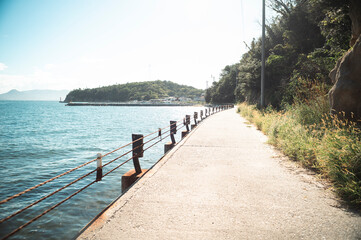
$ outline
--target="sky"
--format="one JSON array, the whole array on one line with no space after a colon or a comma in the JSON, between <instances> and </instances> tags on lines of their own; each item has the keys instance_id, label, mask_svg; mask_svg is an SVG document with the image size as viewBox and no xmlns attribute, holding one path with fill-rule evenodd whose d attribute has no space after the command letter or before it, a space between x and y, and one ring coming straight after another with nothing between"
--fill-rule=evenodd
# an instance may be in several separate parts
<instances>
[{"instance_id":1,"label":"sky","mask_svg":"<svg viewBox=\"0 0 361 240\"><path fill-rule=\"evenodd\" d=\"M239 62L243 53L247 50L245 43L249 44L253 38L261 37L262 0L57 0L0 0L0 94L15 89L22 91L36 89L70 90L80 88L91 88L131 82L158 80L167 80L203 89L211 85L213 78L217 81L224 66ZM267 16L271 10L267 9Z\"/></svg>"}]
</instances>

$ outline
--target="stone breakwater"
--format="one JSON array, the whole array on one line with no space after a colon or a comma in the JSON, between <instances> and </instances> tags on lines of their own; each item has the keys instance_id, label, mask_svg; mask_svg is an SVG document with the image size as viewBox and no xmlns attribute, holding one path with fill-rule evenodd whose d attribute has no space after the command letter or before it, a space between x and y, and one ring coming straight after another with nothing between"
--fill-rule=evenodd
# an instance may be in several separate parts
<instances>
[{"instance_id":1,"label":"stone breakwater","mask_svg":"<svg viewBox=\"0 0 361 240\"><path fill-rule=\"evenodd\" d=\"M80 102L69 102L71 103L67 103L66 106L157 106L155 107L164 106L194 106L194 104L181 104L163 103L125 103L99 102L88 102L84 103Z\"/></svg>"}]
</instances>

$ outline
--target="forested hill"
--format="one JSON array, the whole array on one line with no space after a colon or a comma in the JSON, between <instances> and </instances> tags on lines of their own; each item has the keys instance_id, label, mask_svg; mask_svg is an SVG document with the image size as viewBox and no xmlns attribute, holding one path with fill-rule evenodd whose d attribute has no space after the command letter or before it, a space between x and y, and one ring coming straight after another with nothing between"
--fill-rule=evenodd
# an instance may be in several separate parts
<instances>
[{"instance_id":1,"label":"forested hill","mask_svg":"<svg viewBox=\"0 0 361 240\"><path fill-rule=\"evenodd\" d=\"M325 96L333 84L328 75L335 66L337 61L350 47L351 28L350 9L350 0L269 0L269 7L279 14L266 25L265 50L266 60L265 83L265 100L267 105L271 105L278 108L294 102L299 97L304 97L311 92L315 85L324 87L321 96ZM254 104L259 103L261 83L261 49L262 43L261 38L256 38L247 46L248 50L237 63L225 67L220 76L220 80L207 89L205 100L212 103L247 102ZM308 102L311 99L307 95ZM361 0L351 0L356 2Z\"/></svg>"},{"instance_id":2,"label":"forested hill","mask_svg":"<svg viewBox=\"0 0 361 240\"><path fill-rule=\"evenodd\" d=\"M170 81L159 81L138 82L114 85L90 89L77 89L70 92L66 97L65 102L123 102L135 100L142 101L142 100L146 101L152 99L156 99L168 97L181 97L192 98L192 99L200 97L204 91L190 86L182 85L177 84Z\"/></svg>"}]
</instances>

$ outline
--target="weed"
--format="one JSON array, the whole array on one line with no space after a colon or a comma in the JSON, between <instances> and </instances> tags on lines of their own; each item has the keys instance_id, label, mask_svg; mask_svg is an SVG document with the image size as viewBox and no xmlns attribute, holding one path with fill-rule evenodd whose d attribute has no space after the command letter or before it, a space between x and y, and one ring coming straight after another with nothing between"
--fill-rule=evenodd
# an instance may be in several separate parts
<instances>
[{"instance_id":1,"label":"weed","mask_svg":"<svg viewBox=\"0 0 361 240\"><path fill-rule=\"evenodd\" d=\"M328 106L325 99L319 99L319 101L305 102L296 102L293 106L288 106L284 112L279 112L272 109L259 110L254 106L243 103L238 105L238 112L247 119L252 122L263 132L269 136L269 143L277 147L293 160L298 161L305 167L312 169L330 179L334 184L335 188L340 196L356 206L361 207L361 131L359 127L356 123L343 118L337 117L343 114L335 115L329 115L327 112Z\"/></svg>"}]
</instances>

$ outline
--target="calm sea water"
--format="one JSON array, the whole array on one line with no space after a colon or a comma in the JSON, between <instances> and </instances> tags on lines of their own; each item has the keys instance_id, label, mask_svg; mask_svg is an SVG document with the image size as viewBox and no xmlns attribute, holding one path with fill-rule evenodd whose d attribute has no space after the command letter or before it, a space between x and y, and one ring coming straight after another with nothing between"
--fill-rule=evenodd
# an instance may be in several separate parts
<instances>
[{"instance_id":1,"label":"calm sea water","mask_svg":"<svg viewBox=\"0 0 361 240\"><path fill-rule=\"evenodd\" d=\"M97 153L106 153L130 142L132 132L146 135L168 125L170 120L180 120L186 115L205 108L191 107L69 107L56 102L11 101L0 101L0 200L10 196L95 158ZM71 239L92 219L102 210L121 194L121 175L134 167L131 161L82 192L14 235L11 239ZM1 219L96 168L96 161L89 165L8 202L0 205L0 215ZM0 238L60 201L95 179L95 174L92 175L47 199L41 203L29 209L10 220L0 224ZM162 156L164 145L170 139L166 139L144 153L144 157L140 159L141 168L149 168ZM103 159L103 165L130 149L126 148ZM103 173L109 171L128 158L124 157L105 167ZM177 142L181 134L177 133Z\"/></svg>"}]
</instances>

